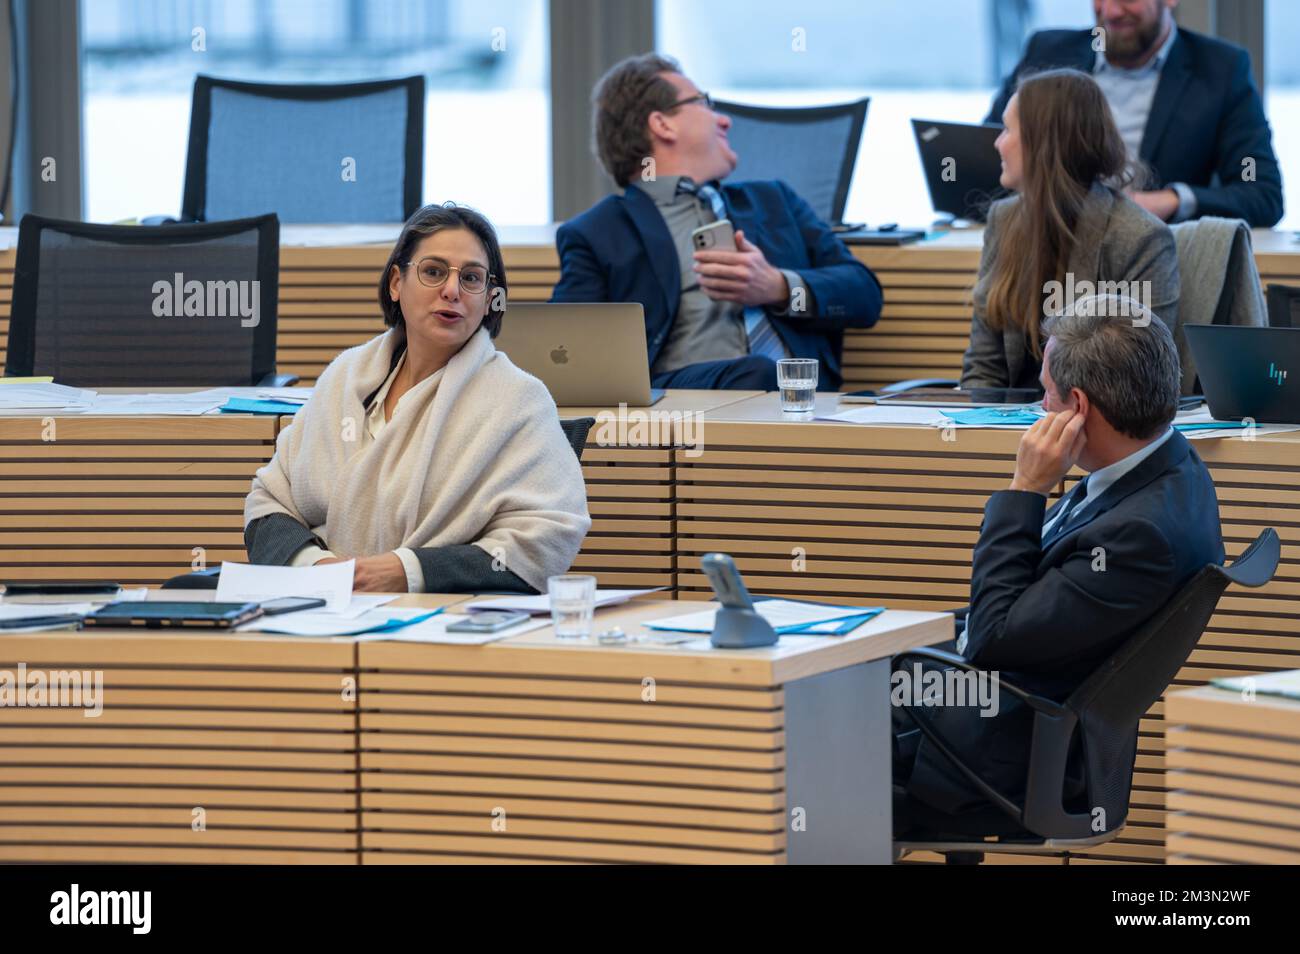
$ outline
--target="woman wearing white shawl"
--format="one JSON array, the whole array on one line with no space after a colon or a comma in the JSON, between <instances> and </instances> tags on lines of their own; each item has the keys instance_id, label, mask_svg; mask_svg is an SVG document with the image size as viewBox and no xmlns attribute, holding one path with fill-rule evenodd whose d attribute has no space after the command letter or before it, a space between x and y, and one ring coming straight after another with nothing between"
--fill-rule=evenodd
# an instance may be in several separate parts
<instances>
[{"instance_id":1,"label":"woman wearing white shawl","mask_svg":"<svg viewBox=\"0 0 1300 954\"><path fill-rule=\"evenodd\" d=\"M545 589L547 577L567 571L590 525L581 468L561 428L553 400L542 383L515 366L492 345L504 312L506 282L504 265L494 230L483 216L461 207L425 206L408 220L380 280L379 294L389 332L341 354L322 372L311 398L279 438L273 459L256 473L244 510L246 543L252 563L302 566L356 558L354 590L456 592Z\"/></svg>"}]
</instances>

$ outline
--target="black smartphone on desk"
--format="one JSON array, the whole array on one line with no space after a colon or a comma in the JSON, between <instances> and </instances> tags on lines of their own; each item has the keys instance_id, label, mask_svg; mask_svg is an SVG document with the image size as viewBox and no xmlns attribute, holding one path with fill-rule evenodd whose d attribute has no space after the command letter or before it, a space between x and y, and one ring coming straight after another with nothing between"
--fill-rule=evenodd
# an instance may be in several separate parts
<instances>
[{"instance_id":1,"label":"black smartphone on desk","mask_svg":"<svg viewBox=\"0 0 1300 954\"><path fill-rule=\"evenodd\" d=\"M275 616L310 609L318 608L326 605L326 601L321 598L297 597L283 597L264 601L260 604L263 616Z\"/></svg>"}]
</instances>

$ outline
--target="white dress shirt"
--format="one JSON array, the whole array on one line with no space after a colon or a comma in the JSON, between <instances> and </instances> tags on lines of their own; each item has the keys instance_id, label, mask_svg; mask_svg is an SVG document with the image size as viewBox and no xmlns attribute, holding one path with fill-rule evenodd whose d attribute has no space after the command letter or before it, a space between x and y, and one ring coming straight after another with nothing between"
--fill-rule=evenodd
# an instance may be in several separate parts
<instances>
[{"instance_id":1,"label":"white dress shirt","mask_svg":"<svg viewBox=\"0 0 1300 954\"><path fill-rule=\"evenodd\" d=\"M1129 455L1088 475L1087 482L1087 495L1083 502L1073 509L1075 513L1082 514L1094 505L1110 487L1126 474L1135 468L1152 454L1170 438L1175 431L1170 426L1162 436ZM1043 526L1043 537L1048 534L1063 511L1058 510Z\"/></svg>"}]
</instances>

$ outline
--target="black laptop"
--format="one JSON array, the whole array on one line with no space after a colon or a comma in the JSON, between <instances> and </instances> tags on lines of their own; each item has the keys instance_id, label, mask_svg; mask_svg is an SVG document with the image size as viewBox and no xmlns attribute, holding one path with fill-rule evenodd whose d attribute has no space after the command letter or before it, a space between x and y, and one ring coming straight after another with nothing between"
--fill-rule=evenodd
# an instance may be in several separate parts
<instances>
[{"instance_id":1,"label":"black laptop","mask_svg":"<svg viewBox=\"0 0 1300 954\"><path fill-rule=\"evenodd\" d=\"M985 221L989 203L1010 193L1000 186L1001 160L994 144L1003 127L995 124L973 124L913 119L912 125L932 204L936 211L950 214L958 218L981 222Z\"/></svg>"},{"instance_id":2,"label":"black laptop","mask_svg":"<svg viewBox=\"0 0 1300 954\"><path fill-rule=\"evenodd\" d=\"M1202 390L1214 418L1220 420L1252 419L1257 423L1300 424L1300 328L1247 327L1216 325L1184 325L1184 332L1196 363Z\"/></svg>"}]
</instances>

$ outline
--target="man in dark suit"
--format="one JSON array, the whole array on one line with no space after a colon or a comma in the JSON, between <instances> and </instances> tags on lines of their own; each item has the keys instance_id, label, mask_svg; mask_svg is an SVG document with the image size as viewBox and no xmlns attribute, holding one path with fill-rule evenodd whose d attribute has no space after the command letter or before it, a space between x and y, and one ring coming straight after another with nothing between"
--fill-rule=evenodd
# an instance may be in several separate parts
<instances>
[{"instance_id":1,"label":"man in dark suit","mask_svg":"<svg viewBox=\"0 0 1300 954\"><path fill-rule=\"evenodd\" d=\"M775 361L785 356L820 360L820 389L837 389L842 382L841 355L844 328L868 328L879 318L883 297L878 282L798 195L780 181L758 181L718 185L738 161L727 140L729 122L669 58L648 54L617 63L600 81L593 97L596 154L624 192L608 197L560 228L556 238L563 273L551 296L553 302L638 302L643 305L652 382L656 387L776 389ZM735 240L704 251L693 245L692 231L725 218L734 226Z\"/></svg>"},{"instance_id":2,"label":"man in dark suit","mask_svg":"<svg viewBox=\"0 0 1300 954\"><path fill-rule=\"evenodd\" d=\"M1080 301L1071 315L1051 322L1040 379L1048 413L1021 438L1011 487L990 495L973 558L970 608L954 649L971 663L1029 691L1062 701L1134 634L1207 564L1224 561L1216 492L1208 470L1186 440L1171 427L1181 390L1178 351L1167 326L1146 313L1132 300L1113 298ZM922 713L985 780L1017 803L1023 799L1033 713L1004 692L996 708L957 704L926 705ZM895 739L896 831L917 823L934 831L939 816L962 832L954 817L985 812L992 806L920 734L900 705L894 708ZM1046 498L1076 463L1089 474L1050 509ZM1072 751L1068 765L1073 798L1083 795L1082 754Z\"/></svg>"},{"instance_id":3,"label":"man in dark suit","mask_svg":"<svg viewBox=\"0 0 1300 954\"><path fill-rule=\"evenodd\" d=\"M1149 191L1135 191L1132 198L1162 220L1176 222L1203 215L1240 218L1257 227L1272 227L1283 215L1282 183L1260 94L1253 83L1249 54L1239 47L1177 27L1171 12L1178 0L1093 0L1097 28L1090 30L1045 30L1031 36L1022 59L1000 91L985 122L999 123L1021 75L1045 69L1069 66L1091 74L1103 88L1132 157L1142 159L1153 178Z\"/></svg>"}]
</instances>

